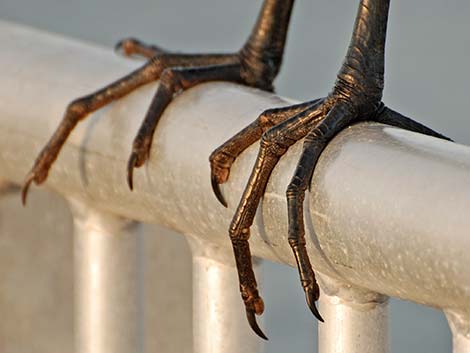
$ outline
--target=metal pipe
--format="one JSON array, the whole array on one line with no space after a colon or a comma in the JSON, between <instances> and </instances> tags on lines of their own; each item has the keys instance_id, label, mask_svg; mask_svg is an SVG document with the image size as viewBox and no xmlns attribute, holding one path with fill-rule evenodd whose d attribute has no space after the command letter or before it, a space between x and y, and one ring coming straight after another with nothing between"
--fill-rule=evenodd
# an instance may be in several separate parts
<instances>
[{"instance_id":1,"label":"metal pipe","mask_svg":"<svg viewBox=\"0 0 470 353\"><path fill-rule=\"evenodd\" d=\"M470 148L378 124L360 124L345 130L332 141L322 155L312 181L312 190L306 202L307 247L316 271L334 279L375 292L445 309L453 308L470 318L470 259L468 255L470 220ZM240 156L233 168L229 182L222 186L230 207L222 209L211 192L208 157L215 148L254 119L265 109L290 103L270 94L225 83L212 83L198 86L178 96L166 111L156 131L149 163L135 172L135 191L130 193L125 182L125 168L132 140L157 86L153 83L96 113L74 131L50 173L46 186L99 208L128 218L162 225L225 249L231 249L227 234L228 226L251 169L258 147L253 146ZM111 51L6 23L0 23L0 43L5 50L0 58L0 67L8 67L0 83L0 178L20 183L37 154L47 140L70 99L90 92L133 69L136 64L114 57ZM273 173L252 229L251 247L256 256L291 265L295 264L287 241L285 189L291 177L302 145L297 143L283 158Z\"/></svg>"},{"instance_id":2,"label":"metal pipe","mask_svg":"<svg viewBox=\"0 0 470 353\"><path fill-rule=\"evenodd\" d=\"M319 334L318 351L322 353L390 353L389 334L389 321L388 298L384 296L361 289L355 288L330 279L326 282L324 275L321 280L323 292L320 298L320 304L319 308L325 320L324 324L319 322Z\"/></svg>"},{"instance_id":3,"label":"metal pipe","mask_svg":"<svg viewBox=\"0 0 470 353\"><path fill-rule=\"evenodd\" d=\"M85 205L73 202L74 224L74 281L75 303L75 353L144 353L143 338L143 273L142 242L139 224L91 209Z\"/></svg>"},{"instance_id":4,"label":"metal pipe","mask_svg":"<svg viewBox=\"0 0 470 353\"><path fill-rule=\"evenodd\" d=\"M194 345L193 352L198 353L236 353L241 352L252 353L261 352L263 347L263 341L253 334L248 324L238 288L236 284L238 279L235 263L232 259L233 255L225 249L189 238L193 255L193 329ZM256 267L259 279L259 267L257 263Z\"/></svg>"}]
</instances>

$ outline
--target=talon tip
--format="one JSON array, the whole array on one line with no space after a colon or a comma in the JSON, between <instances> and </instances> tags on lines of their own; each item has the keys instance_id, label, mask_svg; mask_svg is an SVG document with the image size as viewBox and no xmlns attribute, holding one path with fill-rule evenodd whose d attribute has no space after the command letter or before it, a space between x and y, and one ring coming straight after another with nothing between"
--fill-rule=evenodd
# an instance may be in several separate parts
<instances>
[{"instance_id":1,"label":"talon tip","mask_svg":"<svg viewBox=\"0 0 470 353\"><path fill-rule=\"evenodd\" d=\"M133 171L136 165L137 157L138 156L134 153L133 152L128 162L127 175L127 182L130 190L133 191Z\"/></svg>"},{"instance_id":2,"label":"talon tip","mask_svg":"<svg viewBox=\"0 0 470 353\"><path fill-rule=\"evenodd\" d=\"M213 191L218 201L226 208L228 207L228 205L221 191L219 183L217 181L215 176L213 175L211 178L211 182Z\"/></svg>"},{"instance_id":3,"label":"talon tip","mask_svg":"<svg viewBox=\"0 0 470 353\"><path fill-rule=\"evenodd\" d=\"M320 322L324 322L324 320L318 310L316 306L315 301L310 301L308 297L307 298L307 303L312 313Z\"/></svg>"},{"instance_id":4,"label":"talon tip","mask_svg":"<svg viewBox=\"0 0 470 353\"><path fill-rule=\"evenodd\" d=\"M115 52L120 52L123 46L124 40L121 40L115 44L114 49Z\"/></svg>"},{"instance_id":5,"label":"talon tip","mask_svg":"<svg viewBox=\"0 0 470 353\"><path fill-rule=\"evenodd\" d=\"M257 323L254 311L252 311L247 309L246 312L248 320L250 326L257 335L261 338L267 341L268 339L266 335L263 332Z\"/></svg>"},{"instance_id":6,"label":"talon tip","mask_svg":"<svg viewBox=\"0 0 470 353\"><path fill-rule=\"evenodd\" d=\"M34 179L34 174L29 174L26 179L23 185L21 193L21 198L23 206L26 206L27 197L29 188L31 184Z\"/></svg>"}]
</instances>

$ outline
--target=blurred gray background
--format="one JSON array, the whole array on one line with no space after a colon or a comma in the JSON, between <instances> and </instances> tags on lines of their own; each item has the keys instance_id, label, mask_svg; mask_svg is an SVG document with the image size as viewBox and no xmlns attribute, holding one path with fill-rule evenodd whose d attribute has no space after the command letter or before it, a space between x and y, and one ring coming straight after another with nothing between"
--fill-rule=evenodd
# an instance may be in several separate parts
<instances>
[{"instance_id":1,"label":"blurred gray background","mask_svg":"<svg viewBox=\"0 0 470 353\"><path fill-rule=\"evenodd\" d=\"M63 200L43 190L34 189L27 209L20 208L18 195L6 195L0 200L0 353L35 352L72 352L72 244L70 215ZM470 2L466 0L393 0L391 6L387 48L386 83L384 100L388 105L465 144L470 144L470 115L468 108L470 74L468 68L470 53ZM134 36L170 49L192 52L236 50L245 41L263 0L133 0L0 0L0 19L14 21L111 47L121 37ZM358 0L300 0L295 4L284 66L276 83L278 94L301 100L324 96L330 89L345 52L350 37ZM162 293L172 290L190 292L191 268L187 246L181 237L151 226L146 228L146 252L147 303L153 307L147 311L147 352L189 352L191 341L191 301L189 296L175 303L173 298ZM316 324L306 308L295 269L268 263L265 270L264 293L267 308L265 316L269 338L267 352L312 352L316 346ZM392 299L391 306L391 328L392 352L451 352L451 336L444 317L439 311ZM183 326L176 325L178 318L186 318ZM161 276L170 269L174 276ZM177 333L178 340L171 339L171 333ZM157 317L165 317L165 322L158 321Z\"/></svg>"}]
</instances>

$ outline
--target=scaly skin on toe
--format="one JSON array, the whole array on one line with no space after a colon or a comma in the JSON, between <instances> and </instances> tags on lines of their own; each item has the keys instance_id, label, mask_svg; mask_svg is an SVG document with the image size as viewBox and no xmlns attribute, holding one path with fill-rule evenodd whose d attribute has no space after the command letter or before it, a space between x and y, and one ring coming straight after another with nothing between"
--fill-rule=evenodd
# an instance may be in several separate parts
<instances>
[{"instance_id":1,"label":"scaly skin on toe","mask_svg":"<svg viewBox=\"0 0 470 353\"><path fill-rule=\"evenodd\" d=\"M227 181L230 173L230 168L238 156L248 147L260 139L263 133L291 116L301 112L312 106L320 100L316 100L287 107L271 109L266 111L258 117L258 119L214 151L209 158L211 167L211 180L214 193L221 204L227 207L227 203L220 189L219 185Z\"/></svg>"},{"instance_id":2,"label":"scaly skin on toe","mask_svg":"<svg viewBox=\"0 0 470 353\"><path fill-rule=\"evenodd\" d=\"M153 81L160 80L160 85L151 103L142 125L134 141L128 164L127 178L129 186L133 188L133 169L143 165L148 159L155 129L162 114L175 95L200 83L211 81L229 81L269 91L273 91L273 81L280 70L291 12L295 0L264 0L259 17L247 41L238 52L226 54L182 54L170 52L156 46L146 44L134 38L128 38L121 41L116 45L116 50L127 56L137 55L149 59L143 66L128 75L93 93L75 100L68 106L60 124L47 144L40 153L25 180L22 193L22 199L25 204L28 190L32 183L40 184L45 181L52 165L57 158L62 147L77 124L91 113L114 101L122 98L137 88Z\"/></svg>"},{"instance_id":3,"label":"scaly skin on toe","mask_svg":"<svg viewBox=\"0 0 470 353\"><path fill-rule=\"evenodd\" d=\"M444 136L386 107L381 101L384 83L384 53L387 24L390 0L361 0L350 45L344 62L337 76L336 82L328 97L289 107L265 111L258 119L214 151L210 157L213 189L219 201L227 205L218 185L228 180L231 167L238 155L255 141L261 138L259 153L244 192L232 221L229 231L236 257L238 263L251 256L248 241L255 214L262 197L272 171L280 159L293 144L304 138L303 150L300 159L286 193L288 209L288 240L295 257L302 287L305 293L307 304L317 320L324 321L315 305L320 293L306 248L303 206L306 191L309 186L317 160L329 141L339 132L351 124L362 121L376 121L437 137L450 140ZM248 286L257 287L252 269L244 266L239 268L240 281L244 289ZM250 313L252 321L254 317L253 309Z\"/></svg>"},{"instance_id":4,"label":"scaly skin on toe","mask_svg":"<svg viewBox=\"0 0 470 353\"><path fill-rule=\"evenodd\" d=\"M114 50L119 53L123 55L128 57L137 56L143 57L149 59L157 55L161 55L169 52L168 51L154 45L149 45L140 41L140 40L133 38L125 38L120 41L115 45Z\"/></svg>"}]
</instances>

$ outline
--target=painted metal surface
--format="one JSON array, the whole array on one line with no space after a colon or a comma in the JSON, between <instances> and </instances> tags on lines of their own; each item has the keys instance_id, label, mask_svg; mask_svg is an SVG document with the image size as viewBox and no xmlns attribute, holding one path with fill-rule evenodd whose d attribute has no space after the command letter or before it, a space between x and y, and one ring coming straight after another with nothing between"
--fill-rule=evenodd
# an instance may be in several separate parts
<instances>
[{"instance_id":1,"label":"painted metal surface","mask_svg":"<svg viewBox=\"0 0 470 353\"><path fill-rule=\"evenodd\" d=\"M193 333L194 343L193 352L198 353L234 353L241 352L254 353L263 351L264 342L252 332L247 322L243 303L240 299L237 283L237 273L232 252L206 242L200 242L195 239L189 238L193 257ZM260 268L258 260L255 264L255 269L259 273Z\"/></svg>"},{"instance_id":2,"label":"painted metal surface","mask_svg":"<svg viewBox=\"0 0 470 353\"><path fill-rule=\"evenodd\" d=\"M130 221L94 210L81 204L72 202L74 217L74 281L75 303L75 353L144 353L143 276L142 240L138 223Z\"/></svg>"},{"instance_id":3,"label":"painted metal surface","mask_svg":"<svg viewBox=\"0 0 470 353\"><path fill-rule=\"evenodd\" d=\"M321 353L390 353L389 330L389 318L388 297L362 289L354 288L347 284L322 276L319 281L323 290L320 300L320 309L326 322L319 324L319 339L318 346Z\"/></svg>"}]
</instances>

